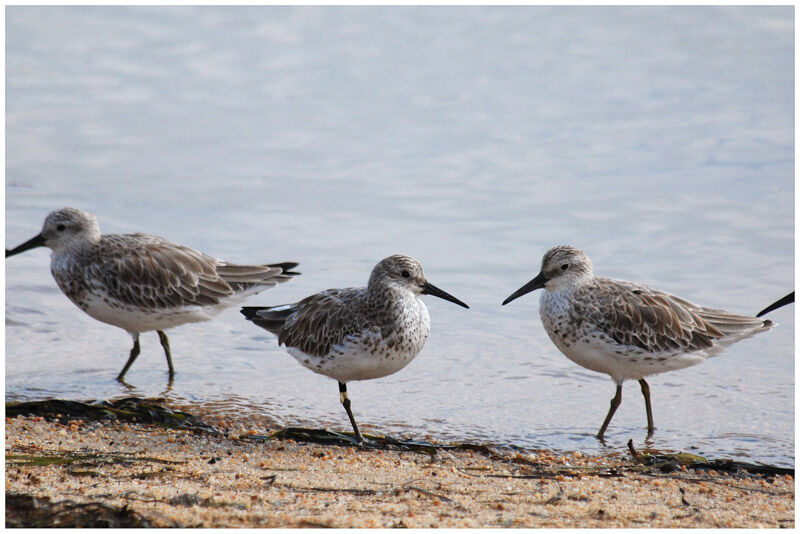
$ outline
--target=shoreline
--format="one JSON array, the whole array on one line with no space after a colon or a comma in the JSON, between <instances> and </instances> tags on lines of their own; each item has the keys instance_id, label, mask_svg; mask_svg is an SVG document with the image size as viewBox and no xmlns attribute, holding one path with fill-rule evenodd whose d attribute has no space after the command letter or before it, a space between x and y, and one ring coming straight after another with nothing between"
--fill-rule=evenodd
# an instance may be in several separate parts
<instances>
[{"instance_id":1,"label":"shoreline","mask_svg":"<svg viewBox=\"0 0 800 534\"><path fill-rule=\"evenodd\" d=\"M478 448L421 450L371 449L285 438L256 440L249 436L215 435L207 432L119 420L60 418L60 422L43 415L19 415L6 417L6 526L252 527L599 527L610 528L633 527L794 527L794 482L792 474L755 473L739 469L699 469L679 459L646 465L647 454L587 456L577 452L567 455L542 451L527 454Z\"/></svg>"}]
</instances>

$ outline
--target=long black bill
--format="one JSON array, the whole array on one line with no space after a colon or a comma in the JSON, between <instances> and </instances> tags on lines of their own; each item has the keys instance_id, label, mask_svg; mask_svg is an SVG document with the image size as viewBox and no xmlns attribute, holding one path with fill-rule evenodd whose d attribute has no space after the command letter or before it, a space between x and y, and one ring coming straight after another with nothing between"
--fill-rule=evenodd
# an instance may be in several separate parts
<instances>
[{"instance_id":1,"label":"long black bill","mask_svg":"<svg viewBox=\"0 0 800 534\"><path fill-rule=\"evenodd\" d=\"M516 291L503 301L502 305L505 305L518 298L537 289L544 288L547 281L547 278L540 272L536 277Z\"/></svg>"},{"instance_id":2,"label":"long black bill","mask_svg":"<svg viewBox=\"0 0 800 534\"><path fill-rule=\"evenodd\" d=\"M23 252L27 250L45 245L44 239L41 233L22 244L11 250L6 249L5 257L7 257Z\"/></svg>"},{"instance_id":3,"label":"long black bill","mask_svg":"<svg viewBox=\"0 0 800 534\"><path fill-rule=\"evenodd\" d=\"M438 297L443 299L454 303L465 308L469 309L469 306L455 297L440 289L431 284L426 281L422 286L422 294L427 294Z\"/></svg>"},{"instance_id":4,"label":"long black bill","mask_svg":"<svg viewBox=\"0 0 800 534\"><path fill-rule=\"evenodd\" d=\"M794 291L789 294L775 302L757 314L756 317L760 317L774 310L791 303L795 302L795 293Z\"/></svg>"}]
</instances>

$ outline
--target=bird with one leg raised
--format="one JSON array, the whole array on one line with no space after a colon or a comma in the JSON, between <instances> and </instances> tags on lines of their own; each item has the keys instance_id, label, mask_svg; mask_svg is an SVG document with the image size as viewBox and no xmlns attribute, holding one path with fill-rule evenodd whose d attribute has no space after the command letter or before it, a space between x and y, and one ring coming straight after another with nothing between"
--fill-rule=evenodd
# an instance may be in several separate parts
<instances>
[{"instance_id":1,"label":"bird with one leg raised","mask_svg":"<svg viewBox=\"0 0 800 534\"><path fill-rule=\"evenodd\" d=\"M269 307L245 307L240 311L249 320L279 337L278 341L300 364L317 373L333 378L338 382L341 402L348 416L358 443L364 443L353 414L347 392L347 383L351 381L374 379L393 374L409 364L422 349L430 331L430 319L426 306L418 297L422 295L433 295L467 308L466 304L427 281L420 263L412 258L395 254L380 261L373 269L366 287L356 288L330 289L310 296L294 304Z\"/></svg>"}]
</instances>

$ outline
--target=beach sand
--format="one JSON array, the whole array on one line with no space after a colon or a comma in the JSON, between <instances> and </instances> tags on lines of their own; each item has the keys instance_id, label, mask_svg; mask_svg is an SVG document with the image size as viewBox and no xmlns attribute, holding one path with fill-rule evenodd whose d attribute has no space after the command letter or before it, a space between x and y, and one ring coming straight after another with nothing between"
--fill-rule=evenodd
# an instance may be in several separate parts
<instances>
[{"instance_id":1,"label":"beach sand","mask_svg":"<svg viewBox=\"0 0 800 534\"><path fill-rule=\"evenodd\" d=\"M273 439L256 443L240 436L224 436L114 421L50 421L37 415L6 418L6 526L298 527L708 527L794 527L794 481L790 475L735 474L688 468L679 464L645 469L628 454L614 457L587 457L578 452L566 455L543 452L520 454L511 451L439 450L434 453L368 449Z\"/></svg>"}]
</instances>

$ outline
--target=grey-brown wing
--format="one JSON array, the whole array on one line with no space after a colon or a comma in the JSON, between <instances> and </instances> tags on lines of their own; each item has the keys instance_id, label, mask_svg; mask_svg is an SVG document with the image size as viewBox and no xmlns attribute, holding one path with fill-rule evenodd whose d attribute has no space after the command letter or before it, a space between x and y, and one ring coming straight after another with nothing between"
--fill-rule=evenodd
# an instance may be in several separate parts
<instances>
[{"instance_id":1,"label":"grey-brown wing","mask_svg":"<svg viewBox=\"0 0 800 534\"><path fill-rule=\"evenodd\" d=\"M343 342L347 336L356 335L368 327L368 317L358 313L363 301L364 288L345 288L343 289L332 289L310 296L294 305L294 311L288 316L279 332L279 344L296 348L307 354L321 356L329 353L333 346Z\"/></svg>"},{"instance_id":2,"label":"grey-brown wing","mask_svg":"<svg viewBox=\"0 0 800 534\"><path fill-rule=\"evenodd\" d=\"M112 235L103 237L89 265L86 277L87 283L97 286L121 303L152 309L162 309L193 305L204 306L218 304L222 298L232 295L234 290L217 272L220 261L202 253L157 237L144 234Z\"/></svg>"},{"instance_id":3,"label":"grey-brown wing","mask_svg":"<svg viewBox=\"0 0 800 534\"><path fill-rule=\"evenodd\" d=\"M264 289L287 281L301 273L290 271L299 264L291 262L261 265L240 265L218 260L216 271L221 278L230 285L234 292L245 292L252 288L256 287Z\"/></svg>"},{"instance_id":4,"label":"grey-brown wing","mask_svg":"<svg viewBox=\"0 0 800 534\"><path fill-rule=\"evenodd\" d=\"M707 349L713 346L715 340L730 336L745 335L770 323L755 318L737 315L721 310L702 307L670 294L641 285L628 282L605 279L597 279L601 283L593 288L597 296L592 307L596 322L605 333L620 344L638 347L651 352L689 351Z\"/></svg>"}]
</instances>

